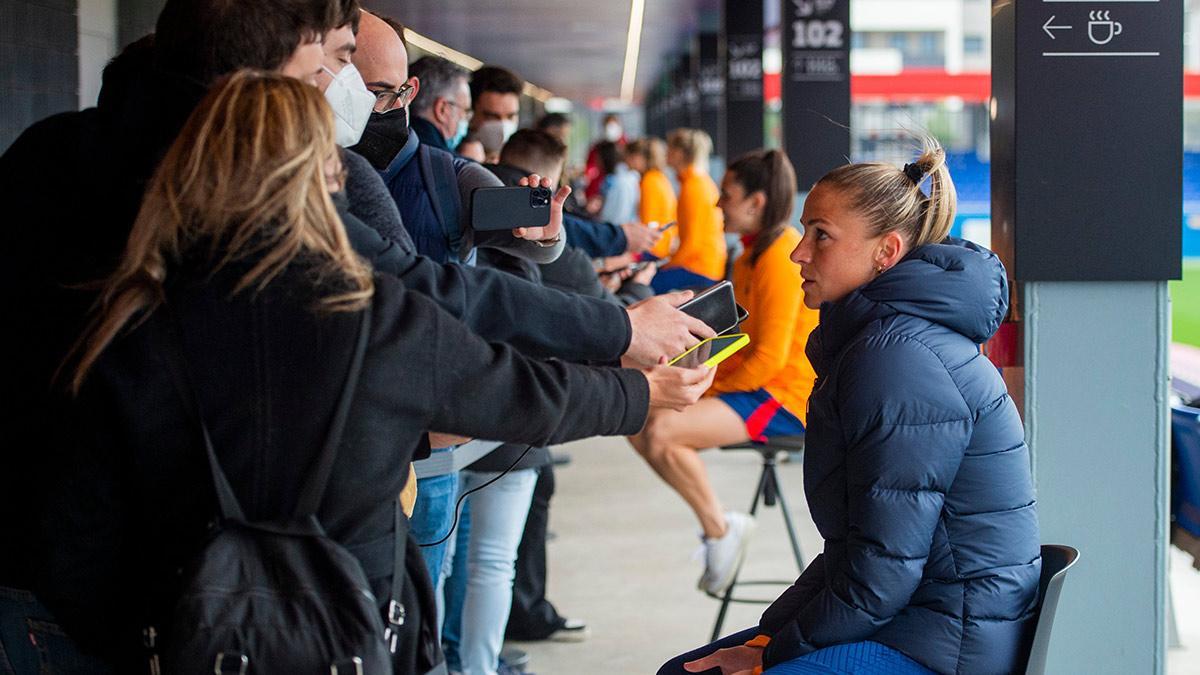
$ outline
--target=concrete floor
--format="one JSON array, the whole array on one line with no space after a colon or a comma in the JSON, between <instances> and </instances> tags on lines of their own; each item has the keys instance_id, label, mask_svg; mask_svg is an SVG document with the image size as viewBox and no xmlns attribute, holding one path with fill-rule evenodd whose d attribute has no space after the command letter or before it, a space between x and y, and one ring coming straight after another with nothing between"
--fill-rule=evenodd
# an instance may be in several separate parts
<instances>
[{"instance_id":1,"label":"concrete floor","mask_svg":"<svg viewBox=\"0 0 1200 675\"><path fill-rule=\"evenodd\" d=\"M594 439L564 446L574 463L557 471L558 489L551 510L551 527L559 536L549 544L549 597L564 615L585 619L591 627L591 639L582 643L510 643L531 654L530 672L540 675L566 675L604 673L654 673L667 658L707 643L719 604L695 589L702 565L691 557L698 544L695 520L682 501L661 482L621 439ZM1191 569L1188 557L1172 548L1172 577L1181 636L1186 648L1170 650L1168 675L1200 675L1200 573ZM743 578L792 580L797 574L778 509L760 509L759 526ZM727 508L747 509L760 472L758 456L752 453L711 451L703 454L716 489ZM782 464L779 469L807 561L819 551L820 541L803 499L801 466ZM756 624L763 605L733 605L726 620L725 633ZM775 597L783 586L754 589L763 597Z\"/></svg>"}]
</instances>

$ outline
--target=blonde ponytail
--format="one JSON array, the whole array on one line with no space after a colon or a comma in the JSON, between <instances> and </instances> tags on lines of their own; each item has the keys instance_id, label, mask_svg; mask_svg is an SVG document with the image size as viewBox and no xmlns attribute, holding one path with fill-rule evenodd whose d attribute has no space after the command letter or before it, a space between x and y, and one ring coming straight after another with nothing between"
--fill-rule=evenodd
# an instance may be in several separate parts
<instances>
[{"instance_id":1,"label":"blonde ponytail","mask_svg":"<svg viewBox=\"0 0 1200 675\"><path fill-rule=\"evenodd\" d=\"M941 242L948 236L957 209L957 193L947 165L945 150L936 139L927 136L921 139L923 151L916 161L900 169L888 163L867 163L849 164L835 169L818 181L817 185L835 188L847 195L851 208L863 215L870 225L872 238L894 231L899 231L911 248ZM930 192L927 198L919 186L927 177L930 182Z\"/></svg>"},{"instance_id":2,"label":"blonde ponytail","mask_svg":"<svg viewBox=\"0 0 1200 675\"><path fill-rule=\"evenodd\" d=\"M930 192L924 206L919 228L912 240L913 248L942 241L948 236L955 217L957 204L957 193L946 162L946 154L944 148L934 139L927 137L923 139L923 152L915 163L930 180Z\"/></svg>"}]
</instances>

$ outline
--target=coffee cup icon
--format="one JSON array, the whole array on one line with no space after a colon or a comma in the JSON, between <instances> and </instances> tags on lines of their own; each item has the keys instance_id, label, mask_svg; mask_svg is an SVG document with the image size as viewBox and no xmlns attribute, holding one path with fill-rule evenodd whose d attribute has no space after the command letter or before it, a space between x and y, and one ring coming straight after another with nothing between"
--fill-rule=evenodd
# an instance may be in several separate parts
<instances>
[{"instance_id":1,"label":"coffee cup icon","mask_svg":"<svg viewBox=\"0 0 1200 675\"><path fill-rule=\"evenodd\" d=\"M1093 44L1102 45L1108 44L1115 36L1121 35L1123 29L1122 24L1111 20L1110 12L1106 10L1089 12L1088 35Z\"/></svg>"}]
</instances>

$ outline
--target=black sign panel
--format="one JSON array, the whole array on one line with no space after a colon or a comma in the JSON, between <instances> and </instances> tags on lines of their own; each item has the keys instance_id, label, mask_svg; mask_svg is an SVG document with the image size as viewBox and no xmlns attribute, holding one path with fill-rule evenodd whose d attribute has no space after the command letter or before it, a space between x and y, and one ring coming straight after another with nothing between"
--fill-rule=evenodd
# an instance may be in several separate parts
<instances>
[{"instance_id":1,"label":"black sign panel","mask_svg":"<svg viewBox=\"0 0 1200 675\"><path fill-rule=\"evenodd\" d=\"M724 0L724 28L725 116L724 120L725 140L725 154L730 161L749 151L760 148L764 141L763 117L764 113L763 92L763 0Z\"/></svg>"},{"instance_id":2,"label":"black sign panel","mask_svg":"<svg viewBox=\"0 0 1200 675\"><path fill-rule=\"evenodd\" d=\"M997 3L993 18L993 52L992 195L993 242L1017 280L1042 281L1164 280L1181 275L1182 199L1183 6L1181 0L1063 2L1052 0Z\"/></svg>"},{"instance_id":3,"label":"black sign panel","mask_svg":"<svg viewBox=\"0 0 1200 675\"><path fill-rule=\"evenodd\" d=\"M720 37L715 33L704 33L699 35L698 48L697 90L699 97L698 105L699 125L713 140L715 151L720 155L724 155L724 132L722 124L725 84L719 53Z\"/></svg>"},{"instance_id":4,"label":"black sign panel","mask_svg":"<svg viewBox=\"0 0 1200 675\"><path fill-rule=\"evenodd\" d=\"M787 154L795 166L800 190L806 190L829 170L846 162L850 152L850 41L849 0L783 0L783 33L782 40L783 64L782 84L784 141Z\"/></svg>"}]
</instances>

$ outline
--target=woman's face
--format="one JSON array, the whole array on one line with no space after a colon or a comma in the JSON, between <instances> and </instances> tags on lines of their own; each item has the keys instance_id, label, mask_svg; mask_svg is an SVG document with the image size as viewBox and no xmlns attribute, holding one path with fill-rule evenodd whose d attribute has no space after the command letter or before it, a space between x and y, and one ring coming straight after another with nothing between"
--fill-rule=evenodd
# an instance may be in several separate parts
<instances>
[{"instance_id":1,"label":"woman's face","mask_svg":"<svg viewBox=\"0 0 1200 675\"><path fill-rule=\"evenodd\" d=\"M333 152L326 160L323 167L326 187L331 194L339 192L343 189L344 180L343 167L338 152Z\"/></svg>"},{"instance_id":2,"label":"woman's face","mask_svg":"<svg viewBox=\"0 0 1200 675\"><path fill-rule=\"evenodd\" d=\"M667 154L667 162L669 166L677 172L686 168L687 164L684 153L680 148L673 146L669 146Z\"/></svg>"},{"instance_id":3,"label":"woman's face","mask_svg":"<svg viewBox=\"0 0 1200 675\"><path fill-rule=\"evenodd\" d=\"M805 306L816 309L824 302L836 302L873 279L882 262L882 236L870 236L867 220L847 207L847 201L837 189L819 185L807 196L801 220L805 229L802 241L791 254L791 260L801 266Z\"/></svg>"},{"instance_id":4,"label":"woman's face","mask_svg":"<svg viewBox=\"0 0 1200 675\"><path fill-rule=\"evenodd\" d=\"M630 169L639 173L644 173L646 169L646 162L644 157L639 153L629 153L625 158L625 162Z\"/></svg>"},{"instance_id":5,"label":"woman's face","mask_svg":"<svg viewBox=\"0 0 1200 675\"><path fill-rule=\"evenodd\" d=\"M732 171L727 171L722 180L720 198L717 205L722 211L724 215L725 231L740 235L748 235L760 231L762 227L761 216L765 201L765 195L761 190L748 195Z\"/></svg>"}]
</instances>

